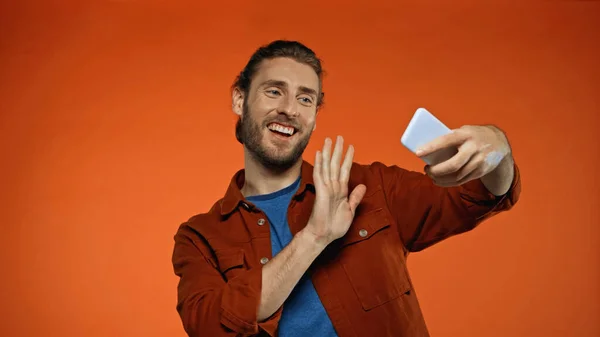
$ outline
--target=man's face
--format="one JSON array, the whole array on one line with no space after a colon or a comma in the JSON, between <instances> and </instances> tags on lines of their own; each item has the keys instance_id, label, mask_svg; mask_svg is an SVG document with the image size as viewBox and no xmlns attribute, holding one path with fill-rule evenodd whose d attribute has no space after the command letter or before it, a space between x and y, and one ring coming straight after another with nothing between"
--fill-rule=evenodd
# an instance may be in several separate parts
<instances>
[{"instance_id":1,"label":"man's face","mask_svg":"<svg viewBox=\"0 0 600 337\"><path fill-rule=\"evenodd\" d=\"M308 143L315 126L315 121L317 110L317 97L319 90L319 79L315 71L309 66L284 57L263 61L253 79L247 96L242 98L239 93L234 95L234 111L241 115L240 126L240 138L251 155L263 165L271 169L284 170L290 167L300 159Z\"/></svg>"}]
</instances>

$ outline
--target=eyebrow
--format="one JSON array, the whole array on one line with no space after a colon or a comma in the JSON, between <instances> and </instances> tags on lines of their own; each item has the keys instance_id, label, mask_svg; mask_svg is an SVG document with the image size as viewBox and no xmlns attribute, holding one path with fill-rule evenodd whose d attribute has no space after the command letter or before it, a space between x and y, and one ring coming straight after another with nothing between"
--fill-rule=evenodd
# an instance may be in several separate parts
<instances>
[{"instance_id":1,"label":"eyebrow","mask_svg":"<svg viewBox=\"0 0 600 337\"><path fill-rule=\"evenodd\" d=\"M264 82L263 81L262 86L274 86L286 88L288 87L286 82L278 80L268 80ZM317 96L317 92L313 89L303 86L299 86L298 90L303 93L315 96Z\"/></svg>"}]
</instances>

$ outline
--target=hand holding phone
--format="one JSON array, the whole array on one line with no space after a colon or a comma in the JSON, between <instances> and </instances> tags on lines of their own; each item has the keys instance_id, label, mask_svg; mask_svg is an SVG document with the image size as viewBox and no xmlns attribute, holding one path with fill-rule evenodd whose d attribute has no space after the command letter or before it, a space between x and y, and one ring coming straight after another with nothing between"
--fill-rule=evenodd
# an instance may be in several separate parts
<instances>
[{"instance_id":1,"label":"hand holding phone","mask_svg":"<svg viewBox=\"0 0 600 337\"><path fill-rule=\"evenodd\" d=\"M401 142L407 149L416 154L417 149L437 138L443 136L452 132L452 131L425 108L418 108L411 119L404 133L401 138ZM442 149L420 158L428 165L434 165L440 163L449 159L458 152L456 147Z\"/></svg>"}]
</instances>

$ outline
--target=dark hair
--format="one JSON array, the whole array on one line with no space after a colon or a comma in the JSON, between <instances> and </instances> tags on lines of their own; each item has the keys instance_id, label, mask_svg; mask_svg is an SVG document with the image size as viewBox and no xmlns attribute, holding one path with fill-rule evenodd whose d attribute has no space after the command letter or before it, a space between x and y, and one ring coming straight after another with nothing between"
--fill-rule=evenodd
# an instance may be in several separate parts
<instances>
[{"instance_id":1,"label":"dark hair","mask_svg":"<svg viewBox=\"0 0 600 337\"><path fill-rule=\"evenodd\" d=\"M322 90L322 82L323 70L321 65L321 61L312 50L303 44L297 41L280 40L276 40L257 49L251 57L245 67L237 77L232 86L232 90L236 88L240 89L244 94L247 97L251 82L253 77L257 71L262 61L282 57L290 58L296 61L310 66L315 72L319 79L319 94L317 100L317 107L320 107L323 103L324 94Z\"/></svg>"}]
</instances>

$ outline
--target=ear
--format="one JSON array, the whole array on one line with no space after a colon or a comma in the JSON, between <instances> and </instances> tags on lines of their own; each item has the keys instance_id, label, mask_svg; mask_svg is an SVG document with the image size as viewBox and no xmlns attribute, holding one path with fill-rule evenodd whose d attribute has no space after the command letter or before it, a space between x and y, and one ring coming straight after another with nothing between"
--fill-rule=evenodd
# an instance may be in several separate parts
<instances>
[{"instance_id":1,"label":"ear","mask_svg":"<svg viewBox=\"0 0 600 337\"><path fill-rule=\"evenodd\" d=\"M232 109L234 113L240 116L243 114L243 106L244 96L242 92L239 88L235 88L232 92Z\"/></svg>"}]
</instances>

